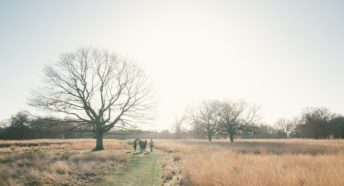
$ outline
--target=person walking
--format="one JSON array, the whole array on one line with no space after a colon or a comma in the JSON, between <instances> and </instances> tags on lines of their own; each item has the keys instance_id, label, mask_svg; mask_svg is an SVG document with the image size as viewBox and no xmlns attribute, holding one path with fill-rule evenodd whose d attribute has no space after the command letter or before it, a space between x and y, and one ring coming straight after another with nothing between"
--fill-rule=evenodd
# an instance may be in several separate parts
<instances>
[{"instance_id":1,"label":"person walking","mask_svg":"<svg viewBox=\"0 0 344 186\"><path fill-rule=\"evenodd\" d=\"M144 145L142 140L139 140L140 152L141 154L143 151L143 145Z\"/></svg>"},{"instance_id":2,"label":"person walking","mask_svg":"<svg viewBox=\"0 0 344 186\"><path fill-rule=\"evenodd\" d=\"M137 144L138 143L137 138L136 138L133 143L134 152L136 152Z\"/></svg>"},{"instance_id":3,"label":"person walking","mask_svg":"<svg viewBox=\"0 0 344 186\"><path fill-rule=\"evenodd\" d=\"M151 139L149 144L150 146L150 152L153 152L154 144L152 139Z\"/></svg>"},{"instance_id":4,"label":"person walking","mask_svg":"<svg viewBox=\"0 0 344 186\"><path fill-rule=\"evenodd\" d=\"M146 151L147 145L147 140L145 138L144 145L144 151Z\"/></svg>"}]
</instances>

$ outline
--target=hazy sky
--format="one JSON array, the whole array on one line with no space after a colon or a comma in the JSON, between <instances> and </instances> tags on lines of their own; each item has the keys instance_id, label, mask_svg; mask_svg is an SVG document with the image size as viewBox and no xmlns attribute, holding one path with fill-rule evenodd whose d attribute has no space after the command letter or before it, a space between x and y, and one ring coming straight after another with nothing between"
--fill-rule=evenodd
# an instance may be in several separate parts
<instances>
[{"instance_id":1,"label":"hazy sky","mask_svg":"<svg viewBox=\"0 0 344 186\"><path fill-rule=\"evenodd\" d=\"M108 49L122 56L127 56L142 66L151 80L157 105L156 110L156 121L152 124L159 129L169 128L175 117L182 113L186 106L201 100L214 98L223 99L242 99L261 106L263 121L272 123L279 118L297 116L305 106L326 106L332 111L344 114L344 6L343 1L318 0L272 1L219 1L215 0L203 1L198 0L192 1L183 0L177 1L88 1L82 0L28 1L0 0L0 120L8 118L21 109L33 110L27 104L30 90L38 86L42 78L44 65L54 63L61 53L72 51L79 47L96 47Z\"/></svg>"}]
</instances>

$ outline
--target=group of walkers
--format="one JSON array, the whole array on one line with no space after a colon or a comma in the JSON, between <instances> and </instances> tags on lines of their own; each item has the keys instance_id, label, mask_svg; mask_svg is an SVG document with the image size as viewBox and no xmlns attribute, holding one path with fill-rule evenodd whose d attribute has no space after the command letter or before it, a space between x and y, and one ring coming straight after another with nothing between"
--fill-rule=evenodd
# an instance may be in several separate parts
<instances>
[{"instance_id":1,"label":"group of walkers","mask_svg":"<svg viewBox=\"0 0 344 186\"><path fill-rule=\"evenodd\" d=\"M148 140L141 140L138 138L137 137L134 141L133 146L135 153L137 148L139 145L140 151L140 153L145 152L147 147L148 142L146 141ZM154 151L153 150L154 144L152 138L149 143L150 152Z\"/></svg>"}]
</instances>

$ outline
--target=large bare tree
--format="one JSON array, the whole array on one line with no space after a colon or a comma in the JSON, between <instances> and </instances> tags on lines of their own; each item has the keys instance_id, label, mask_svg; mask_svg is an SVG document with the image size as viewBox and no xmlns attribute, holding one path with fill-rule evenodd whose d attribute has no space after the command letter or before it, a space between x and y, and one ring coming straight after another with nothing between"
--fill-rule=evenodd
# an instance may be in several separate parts
<instances>
[{"instance_id":1,"label":"large bare tree","mask_svg":"<svg viewBox=\"0 0 344 186\"><path fill-rule=\"evenodd\" d=\"M103 137L106 132L117 126L124 126L133 125L133 121L144 119L147 113L149 106L150 90L146 83L146 79L144 73L138 66L124 58L120 58L106 50L82 48L74 52L62 54L59 60L56 64L47 66L45 70L45 85L33 93L33 99L29 101L32 106L64 114L74 118L79 123L76 128L81 127L95 133L96 139L96 146L94 150L103 150Z\"/></svg>"},{"instance_id":2,"label":"large bare tree","mask_svg":"<svg viewBox=\"0 0 344 186\"><path fill-rule=\"evenodd\" d=\"M251 107L246 103L241 101L237 102L228 100L222 102L219 111L220 123L220 127L222 131L226 133L229 137L231 142L234 142L234 135L242 131L249 130L253 127L255 123L259 118L257 112L258 111L257 107Z\"/></svg>"}]
</instances>

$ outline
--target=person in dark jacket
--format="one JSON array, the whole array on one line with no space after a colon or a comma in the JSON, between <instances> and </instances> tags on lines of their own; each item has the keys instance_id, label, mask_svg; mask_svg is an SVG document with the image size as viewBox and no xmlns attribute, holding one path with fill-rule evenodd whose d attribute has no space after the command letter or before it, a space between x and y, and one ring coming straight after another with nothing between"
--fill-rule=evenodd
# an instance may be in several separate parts
<instances>
[{"instance_id":1,"label":"person in dark jacket","mask_svg":"<svg viewBox=\"0 0 344 186\"><path fill-rule=\"evenodd\" d=\"M153 152L154 144L152 139L151 139L149 144L150 146L150 152Z\"/></svg>"},{"instance_id":2,"label":"person in dark jacket","mask_svg":"<svg viewBox=\"0 0 344 186\"><path fill-rule=\"evenodd\" d=\"M136 149L138 144L137 144L138 142L138 138L136 138L133 143L133 147L135 152L136 152Z\"/></svg>"},{"instance_id":3,"label":"person in dark jacket","mask_svg":"<svg viewBox=\"0 0 344 186\"><path fill-rule=\"evenodd\" d=\"M144 143L144 151L146 151L147 145L147 140L145 140Z\"/></svg>"},{"instance_id":4,"label":"person in dark jacket","mask_svg":"<svg viewBox=\"0 0 344 186\"><path fill-rule=\"evenodd\" d=\"M141 140L139 140L140 151L142 154L143 150L144 142Z\"/></svg>"}]
</instances>

